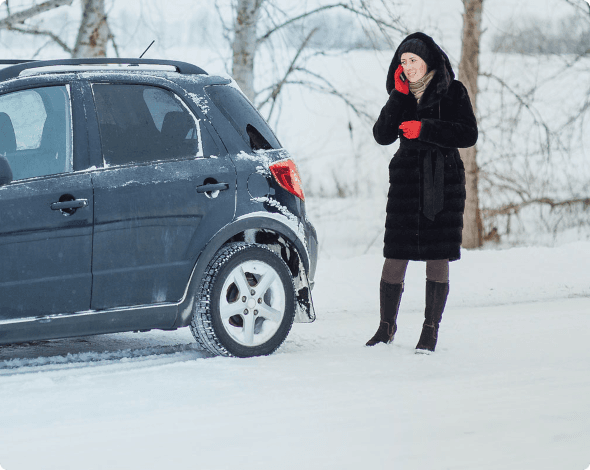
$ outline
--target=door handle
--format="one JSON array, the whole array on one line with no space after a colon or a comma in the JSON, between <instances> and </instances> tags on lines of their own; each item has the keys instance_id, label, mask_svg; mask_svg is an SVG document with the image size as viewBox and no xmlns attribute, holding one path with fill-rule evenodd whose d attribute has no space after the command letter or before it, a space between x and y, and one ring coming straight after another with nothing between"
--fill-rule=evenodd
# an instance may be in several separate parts
<instances>
[{"instance_id":1,"label":"door handle","mask_svg":"<svg viewBox=\"0 0 590 470\"><path fill-rule=\"evenodd\" d=\"M198 193L209 193L215 191L223 191L229 189L229 184L227 183L211 183L209 184L205 184L197 187L196 189Z\"/></svg>"},{"instance_id":2,"label":"door handle","mask_svg":"<svg viewBox=\"0 0 590 470\"><path fill-rule=\"evenodd\" d=\"M50 205L51 210L77 209L82 208L88 206L88 199L77 199L75 200L66 201L60 202L55 202Z\"/></svg>"}]
</instances>

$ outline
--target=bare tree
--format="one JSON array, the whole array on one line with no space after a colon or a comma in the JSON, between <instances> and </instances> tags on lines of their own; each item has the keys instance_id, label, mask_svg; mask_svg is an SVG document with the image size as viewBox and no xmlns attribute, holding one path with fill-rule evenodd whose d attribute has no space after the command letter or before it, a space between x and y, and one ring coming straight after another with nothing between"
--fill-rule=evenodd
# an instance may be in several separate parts
<instances>
[{"instance_id":1,"label":"bare tree","mask_svg":"<svg viewBox=\"0 0 590 470\"><path fill-rule=\"evenodd\" d=\"M9 0L5 1L7 16L0 20L0 28L23 34L46 37L56 44L73 57L105 57L109 40L111 41L118 57L119 54L116 43L107 22L104 0L80 0L82 9L82 18L74 47L70 47L65 40L57 33L49 29L42 29L37 25L28 21L36 18L43 13L64 6L71 6L74 0L49 0L19 12L11 12Z\"/></svg>"},{"instance_id":2,"label":"bare tree","mask_svg":"<svg viewBox=\"0 0 590 470\"><path fill-rule=\"evenodd\" d=\"M280 10L272 0L238 0L232 34L226 33L226 37L232 37L232 75L245 94L254 102L257 95L254 85L254 63L256 54L260 47L280 32L310 17L329 10L337 10L346 11L357 17L373 24L385 36L391 31L407 33L400 25L400 18L391 12L391 2L384 0L375 0L381 8L371 8L371 0L352 0L348 3L342 2L324 5L294 16L272 16L271 9ZM277 97L285 85L293 83L300 85L308 85L317 90L337 95L337 91L328 81L299 65L303 59L302 53L315 33L313 29L305 35L298 44L292 59L284 72L277 79L275 84L266 89L266 96L259 100L262 104L270 103L271 114L275 107ZM257 31L264 10L270 25L265 33L258 36ZM295 81L290 81L290 76L298 73L303 76ZM384 15L377 13L378 9L383 10L388 17L383 20Z\"/></svg>"},{"instance_id":3,"label":"bare tree","mask_svg":"<svg viewBox=\"0 0 590 470\"><path fill-rule=\"evenodd\" d=\"M104 0L82 0L82 19L74 48L72 52L72 57L76 58L85 57L91 58L96 57L106 57L107 47L107 43L111 36L107 21L107 16L105 10L105 4Z\"/></svg>"},{"instance_id":4,"label":"bare tree","mask_svg":"<svg viewBox=\"0 0 590 470\"><path fill-rule=\"evenodd\" d=\"M232 72L235 80L240 86L245 95L253 102L255 97L254 82L254 62L257 46L257 33L256 31L260 14L260 8L265 0L238 0L236 15L234 26L234 36L232 44L233 60Z\"/></svg>"},{"instance_id":5,"label":"bare tree","mask_svg":"<svg viewBox=\"0 0 590 470\"><path fill-rule=\"evenodd\" d=\"M7 16L0 20L0 29L5 29L11 31L39 36L46 36L63 48L66 52L71 53L71 49L67 45L58 35L51 31L41 29L34 25L25 25L25 21L38 16L43 13L65 5L70 6L74 0L50 0L21 11L15 13L11 13L9 0L5 1Z\"/></svg>"},{"instance_id":6,"label":"bare tree","mask_svg":"<svg viewBox=\"0 0 590 470\"><path fill-rule=\"evenodd\" d=\"M588 116L590 112L590 89L584 84L588 74L588 61L590 50L582 38L588 31L583 22L590 26L590 7L585 0L562 0L562 4L568 4L577 11L575 27L553 29L551 25L564 25L564 19L554 18L551 23L541 24L542 34L528 34L532 21L520 17L511 33L520 37L522 41L505 50L507 63L517 60L526 65L526 79L515 82L512 75L503 78L501 69L480 72L479 94L485 93L489 97L481 103L478 115L482 130L478 160L479 195L482 200L483 241L504 238L509 241L511 235L524 234L530 235L531 230L555 237L558 232L567 229L587 230L589 225L590 195L588 187L588 168L582 163L585 159L584 136L588 134ZM571 101L552 95L552 90L563 90L563 70L578 77L581 85L571 93ZM557 46L561 47L573 37L573 29L582 33L572 41L567 54L562 56L551 53ZM550 44L553 40L560 44Z\"/></svg>"},{"instance_id":7,"label":"bare tree","mask_svg":"<svg viewBox=\"0 0 590 470\"><path fill-rule=\"evenodd\" d=\"M477 98L478 90L477 81L479 74L479 56L483 0L463 0L464 7L462 49L459 67L459 79L467 88L475 112L477 112ZM476 248L482 246L482 236L483 226L480 212L478 187L479 171L477 160L477 146L460 150L466 172L466 185L467 197L464 217L463 240L463 248Z\"/></svg>"}]
</instances>

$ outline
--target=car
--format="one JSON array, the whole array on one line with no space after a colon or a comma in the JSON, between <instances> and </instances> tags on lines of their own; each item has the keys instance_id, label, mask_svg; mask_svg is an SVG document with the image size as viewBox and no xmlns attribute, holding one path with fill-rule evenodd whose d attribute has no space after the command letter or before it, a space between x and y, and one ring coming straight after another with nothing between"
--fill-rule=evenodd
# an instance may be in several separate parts
<instances>
[{"instance_id":1,"label":"car","mask_svg":"<svg viewBox=\"0 0 590 470\"><path fill-rule=\"evenodd\" d=\"M189 326L199 346L216 355L247 357L271 354L284 342L294 322L311 322L316 318L311 295L317 262L318 237L306 214L304 193L296 163L232 78L208 74L201 68L185 62L150 59L98 59L4 61L0 74L0 345L130 331L171 330Z\"/></svg>"}]
</instances>

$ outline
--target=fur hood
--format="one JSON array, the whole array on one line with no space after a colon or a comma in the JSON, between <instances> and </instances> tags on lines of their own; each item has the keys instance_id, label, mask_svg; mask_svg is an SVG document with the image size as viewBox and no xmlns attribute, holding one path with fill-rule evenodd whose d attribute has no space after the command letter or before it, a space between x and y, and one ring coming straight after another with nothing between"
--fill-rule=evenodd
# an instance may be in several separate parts
<instances>
[{"instance_id":1,"label":"fur hood","mask_svg":"<svg viewBox=\"0 0 590 470\"><path fill-rule=\"evenodd\" d=\"M395 86L394 74L401 62L401 58L399 53L401 45L407 41L413 39L418 39L425 43L432 55L432 62L431 67L437 71L419 103L418 108L423 108L431 106L440 101L447 91L455 77L448 56L435 42L431 37L421 32L416 32L406 37L401 43L395 53L389 68L386 83L387 92L389 95Z\"/></svg>"}]
</instances>

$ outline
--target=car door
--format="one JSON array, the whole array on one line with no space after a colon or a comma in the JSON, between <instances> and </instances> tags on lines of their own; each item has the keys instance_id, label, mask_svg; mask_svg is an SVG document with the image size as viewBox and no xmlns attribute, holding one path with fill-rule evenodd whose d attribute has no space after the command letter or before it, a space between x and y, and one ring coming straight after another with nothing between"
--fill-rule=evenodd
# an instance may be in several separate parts
<instances>
[{"instance_id":1,"label":"car door","mask_svg":"<svg viewBox=\"0 0 590 470\"><path fill-rule=\"evenodd\" d=\"M83 311L90 309L93 206L92 178L88 172L75 171L78 159L84 160L86 151L83 145L74 144L72 111L77 112L71 101L72 84L62 84L54 86L34 87L0 95L0 153L7 158L13 173L13 182L0 187L0 320L10 321L14 319Z\"/></svg>"},{"instance_id":2,"label":"car door","mask_svg":"<svg viewBox=\"0 0 590 470\"><path fill-rule=\"evenodd\" d=\"M234 217L236 173L231 160L214 144L203 116L195 116L175 93L167 89L140 84L92 83L92 90L98 121L104 167L93 174L95 214L93 255L93 285L92 308L97 310L116 307L174 302L182 298L198 254L208 240Z\"/></svg>"}]
</instances>

